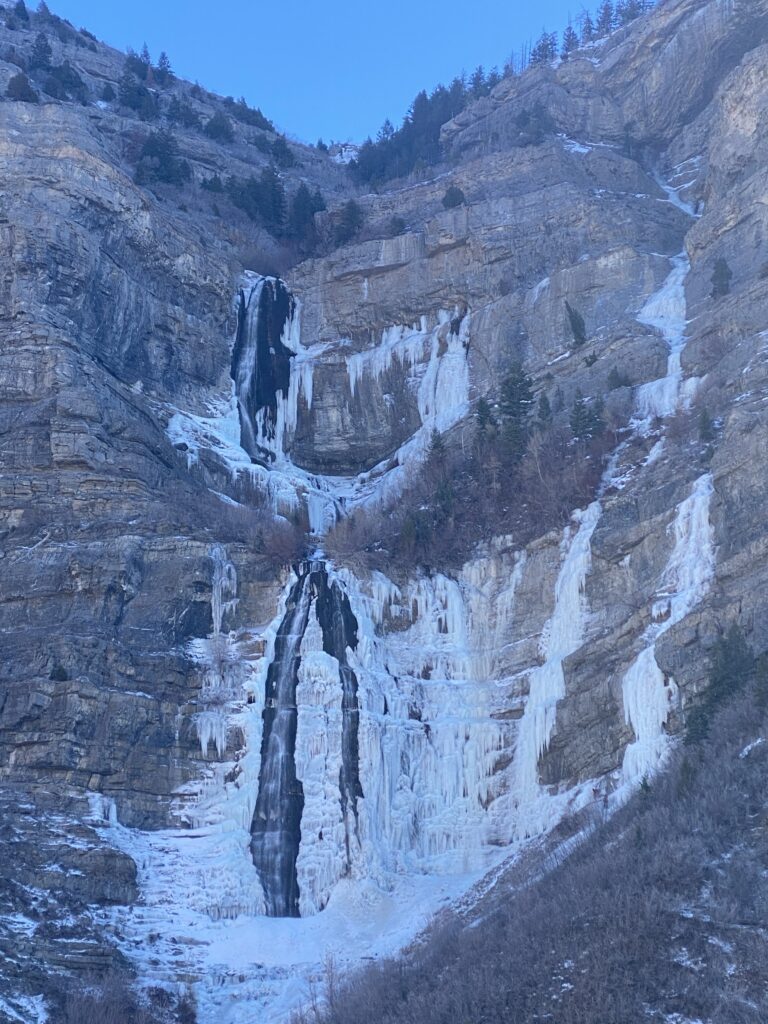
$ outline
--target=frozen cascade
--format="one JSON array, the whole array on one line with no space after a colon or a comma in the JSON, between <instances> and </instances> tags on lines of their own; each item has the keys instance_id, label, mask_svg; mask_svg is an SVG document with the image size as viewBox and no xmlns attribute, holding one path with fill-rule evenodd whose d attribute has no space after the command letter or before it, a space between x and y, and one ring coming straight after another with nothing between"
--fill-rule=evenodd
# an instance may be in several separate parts
<instances>
[{"instance_id":1,"label":"frozen cascade","mask_svg":"<svg viewBox=\"0 0 768 1024\"><path fill-rule=\"evenodd\" d=\"M305 565L290 595L286 614L276 637L274 658L266 679L259 789L251 830L251 852L265 895L267 913L271 916L299 916L299 892L296 865L301 839L301 822L304 800L303 787L296 775L295 748L298 715L296 701L301 644L307 627L311 602L311 566Z\"/></svg>"},{"instance_id":2,"label":"frozen cascade","mask_svg":"<svg viewBox=\"0 0 768 1024\"><path fill-rule=\"evenodd\" d=\"M235 385L241 429L241 445L252 458L270 461L281 461L285 449L286 435L295 428L299 394L301 390L307 405L312 405L312 365L302 358L299 337L299 312L297 304L282 281L274 278L259 278L246 294L246 288L241 289L239 296L237 332L232 357L232 375ZM302 369L292 373L292 364L295 360Z\"/></svg>"},{"instance_id":3,"label":"frozen cascade","mask_svg":"<svg viewBox=\"0 0 768 1024\"><path fill-rule=\"evenodd\" d=\"M227 726L226 704L235 695L238 675L237 654L233 649L231 637L223 632L224 617L233 613L237 605L237 574L234 566L227 557L225 548L218 543L211 547L209 554L213 566L211 604L213 631L210 637L204 640L193 640L189 646L189 652L195 661L205 666L201 699L204 709L196 715L196 726L203 756L207 756L209 745L213 742L220 758L226 748Z\"/></svg>"},{"instance_id":4,"label":"frozen cascade","mask_svg":"<svg viewBox=\"0 0 768 1024\"><path fill-rule=\"evenodd\" d=\"M668 346L667 372L663 378L642 385L637 389L635 426L646 431L655 418L668 418L676 412L682 398L688 401L694 382L687 382L687 386L683 388L681 358L686 342L687 312L685 292L685 281L691 267L687 254L683 253L672 259L672 270L659 291L649 300L637 316L639 322L659 330Z\"/></svg>"},{"instance_id":5,"label":"frozen cascade","mask_svg":"<svg viewBox=\"0 0 768 1024\"><path fill-rule=\"evenodd\" d=\"M317 912L327 902L331 886L352 869L353 856L359 851L358 800L363 797L359 768L359 710L357 677L347 657L358 646L357 624L347 597L337 580L330 578L324 561L305 562L289 597L285 617L277 633L273 660L267 672L259 790L252 826L252 855L264 888L268 914L275 916L295 916ZM332 785L339 793L328 806L318 809L325 796L314 787L320 754L324 770L319 777L323 788ZM339 826L343 837L343 858L333 857L332 837ZM335 758L338 762L337 783L327 779L328 764ZM308 730L309 718L322 728ZM331 865L323 854L324 849L331 852Z\"/></svg>"},{"instance_id":6,"label":"frozen cascade","mask_svg":"<svg viewBox=\"0 0 768 1024\"><path fill-rule=\"evenodd\" d=\"M600 503L595 501L585 511L575 513L576 531L566 527L561 547L564 556L556 584L554 610L542 634L541 643L542 664L530 673L528 698L520 725L515 762L516 776L514 793L518 807L517 835L524 837L544 830L549 823L549 810L542 799L538 779L538 763L549 742L555 722L557 702L566 695L562 661L581 647L587 612L584 591L586 578L591 566L591 539L601 513Z\"/></svg>"},{"instance_id":7,"label":"frozen cascade","mask_svg":"<svg viewBox=\"0 0 768 1024\"><path fill-rule=\"evenodd\" d=\"M695 481L690 496L677 507L674 523L674 546L652 609L652 622L643 635L645 645L624 676L622 687L625 717L636 737L626 748L622 769L624 783L632 784L657 771L663 766L669 747L665 725L677 696L677 689L673 680L664 676L656 661L655 644L659 637L688 615L705 595L714 574L715 559L713 530L708 517L713 486L711 474L704 474Z\"/></svg>"}]
</instances>

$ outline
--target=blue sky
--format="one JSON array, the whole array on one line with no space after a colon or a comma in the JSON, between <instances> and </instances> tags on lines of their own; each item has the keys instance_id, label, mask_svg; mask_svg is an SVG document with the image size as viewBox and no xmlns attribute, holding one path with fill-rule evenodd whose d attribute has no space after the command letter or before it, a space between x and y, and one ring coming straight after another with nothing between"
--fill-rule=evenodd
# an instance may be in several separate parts
<instances>
[{"instance_id":1,"label":"blue sky","mask_svg":"<svg viewBox=\"0 0 768 1024\"><path fill-rule=\"evenodd\" d=\"M543 27L560 29L581 10L581 0L475 0L474 4L452 0L386 0L367 4L364 0L286 0L270 3L253 0L48 0L50 9L116 47L140 49L146 40L154 59L166 49L177 73L225 95L244 96L291 135L313 143L317 138L358 141L375 132L387 116L398 125L416 93L478 66L500 65L527 40L538 37ZM33 9L37 0L26 0Z\"/></svg>"}]
</instances>

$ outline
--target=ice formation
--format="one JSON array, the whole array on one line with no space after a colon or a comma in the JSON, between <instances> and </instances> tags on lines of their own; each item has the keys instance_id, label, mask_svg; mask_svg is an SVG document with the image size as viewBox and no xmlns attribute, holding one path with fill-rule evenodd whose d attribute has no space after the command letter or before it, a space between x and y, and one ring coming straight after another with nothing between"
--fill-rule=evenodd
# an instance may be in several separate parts
<instances>
[{"instance_id":1,"label":"ice formation","mask_svg":"<svg viewBox=\"0 0 768 1024\"><path fill-rule=\"evenodd\" d=\"M595 501L584 512L574 515L575 527L566 527L562 542L563 562L556 582L554 610L543 632L540 646L543 663L529 673L529 694L519 732L515 760L515 797L518 807L517 832L524 837L543 830L551 821L546 798L542 799L538 778L538 763L549 742L555 723L557 702L565 696L564 659L575 652L582 644L587 612L584 594L586 578L591 566L591 539L601 513L600 503Z\"/></svg>"},{"instance_id":2,"label":"ice formation","mask_svg":"<svg viewBox=\"0 0 768 1024\"><path fill-rule=\"evenodd\" d=\"M711 475L705 473L695 481L690 495L677 508L674 523L674 545L652 608L652 622L643 635L644 647L625 674L622 685L623 699L626 720L633 730L635 738L625 751L622 770L625 783L632 783L656 772L663 764L669 749L665 725L677 699L677 690L673 679L664 676L656 661L655 646L659 637L689 614L704 596L714 573L715 559L713 533L709 518L709 508L713 487Z\"/></svg>"},{"instance_id":3,"label":"ice formation","mask_svg":"<svg viewBox=\"0 0 768 1024\"><path fill-rule=\"evenodd\" d=\"M211 546L212 634L187 646L203 678L197 724L202 752L201 779L177 794L178 828L147 834L121 827L114 808L94 802L94 813L114 843L129 852L139 866L142 900L136 908L104 913L118 926L124 950L141 961L144 983L170 984L183 972L196 980L201 1024L285 1020L328 952L351 964L367 953L394 951L410 940L440 904L480 877L525 839L550 829L567 811L594 799L590 785L553 795L539 783L538 765L552 738L558 702L565 696L564 662L584 644L589 618L585 589L601 504L598 500L574 516L561 538L550 614L531 663L536 638L521 636L518 594L541 567L500 537L455 577L424 573L397 585L380 572L359 577L315 555L286 581L276 616L269 625L233 630L238 577L224 547ZM206 447L236 476L249 474L269 496L277 516L306 508L312 532L321 536L342 509L396 494L408 466L424 455L432 429L447 430L468 414L470 315L458 309L385 330L378 346L346 355L351 400L389 371L403 374L416 399L421 426L388 463L352 479L312 476L292 464L289 449L301 410L313 406L314 369L328 346L302 347L299 308L280 281L250 275L239 292L229 392L214 401L209 417L174 411L167 430L193 462ZM623 679L625 713L636 737L624 756L623 777L628 784L661 764L666 747L663 729L674 688L655 664L655 641L700 601L712 574L713 550L707 512L712 481L705 475L677 510L673 548L642 649ZM637 319L661 331L670 348L666 377L638 389L636 429L645 433L653 418L672 415L684 395L680 357L685 342L687 258L679 256L662 288L645 306ZM622 487L616 454L603 483ZM550 284L547 277L529 295L534 304ZM148 934L161 936L147 952Z\"/></svg>"},{"instance_id":4,"label":"ice formation","mask_svg":"<svg viewBox=\"0 0 768 1024\"><path fill-rule=\"evenodd\" d=\"M668 418L677 411L681 398L682 372L681 357L686 343L687 311L685 293L685 280L691 267L687 255L681 254L672 260L673 268L660 290L652 296L637 316L638 321L660 331L668 346L667 372L663 378L643 384L637 389L636 404L636 417L639 426L647 429L655 418Z\"/></svg>"}]
</instances>

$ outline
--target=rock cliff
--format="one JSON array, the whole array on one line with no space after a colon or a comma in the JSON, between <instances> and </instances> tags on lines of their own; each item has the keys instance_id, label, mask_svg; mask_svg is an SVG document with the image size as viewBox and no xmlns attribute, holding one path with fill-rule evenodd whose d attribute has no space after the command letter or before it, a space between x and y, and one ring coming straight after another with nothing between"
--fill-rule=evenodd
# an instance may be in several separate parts
<instances>
[{"instance_id":1,"label":"rock cliff","mask_svg":"<svg viewBox=\"0 0 768 1024\"><path fill-rule=\"evenodd\" d=\"M212 173L245 178L268 163L247 126L225 147L190 129L176 132L193 180L183 193L135 184L132 161L148 129L112 103L0 102L0 234L5 260L0 285L0 602L0 793L3 802L0 1021L55 1021L67 979L124 972L146 988L193 991L200 1022L285 1019L328 952L345 964L402 947L444 902L574 815L617 806L663 762L706 686L709 650L734 621L757 653L768 649L766 529L768 236L765 158L768 145L768 4L763 0L664 0L654 11L566 62L505 80L442 129L446 161L433 176L360 197L367 237L262 276L281 248L244 219L217 217L200 185ZM576 394L605 397L617 438L596 493L565 523L520 540L513 531L482 540L454 573L399 566L386 573L328 560L319 549L337 517L396 497L419 464L435 428L454 446L472 443L476 403L519 358L538 388L569 408ZM298 146L284 182L322 187L333 207L354 193L341 167L314 149ZM55 39L55 60L70 59L92 91L120 80L122 57L105 47ZM35 31L2 29L0 89L29 55ZM516 119L541 104L552 123L540 145L519 146ZM288 519L308 534L304 561L285 539ZM580 312L588 344L575 345L566 302ZM441 201L450 183L461 187L467 202L447 211ZM730 268L728 289L712 288L717 260ZM203 117L219 102L204 93L195 100ZM390 238L393 216L406 230Z\"/></svg>"}]
</instances>

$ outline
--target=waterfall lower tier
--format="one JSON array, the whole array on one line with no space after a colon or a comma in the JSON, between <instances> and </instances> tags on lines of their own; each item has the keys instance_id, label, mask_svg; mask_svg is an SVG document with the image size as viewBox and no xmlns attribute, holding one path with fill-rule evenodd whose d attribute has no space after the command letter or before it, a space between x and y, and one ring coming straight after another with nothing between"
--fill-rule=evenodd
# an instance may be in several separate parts
<instances>
[{"instance_id":1,"label":"waterfall lower tier","mask_svg":"<svg viewBox=\"0 0 768 1024\"><path fill-rule=\"evenodd\" d=\"M299 886L297 869L305 791L296 771L297 697L302 644L307 630L313 605L322 634L323 651L337 661L342 695L342 752L339 782L342 818L344 822L347 872L351 869L353 840L358 840L357 801L363 795L359 767L359 712L357 679L347 660L347 649L358 647L357 624L346 595L336 581L330 581L325 564L319 560L302 564L288 601L286 614L276 636L274 658L267 672L258 796L251 828L251 852L264 892L267 913L271 916L299 916Z\"/></svg>"},{"instance_id":2,"label":"waterfall lower tier","mask_svg":"<svg viewBox=\"0 0 768 1024\"><path fill-rule=\"evenodd\" d=\"M271 916L298 916L299 890L296 867L301 837L301 819L304 801L303 786L296 776L295 751L297 724L296 694L302 640L307 626L311 603L311 575L308 568L303 570L291 593L286 614L275 641L275 656L267 674L258 797L251 829L251 852L264 891L267 913Z\"/></svg>"},{"instance_id":3,"label":"waterfall lower tier","mask_svg":"<svg viewBox=\"0 0 768 1024\"><path fill-rule=\"evenodd\" d=\"M327 574L323 571L317 597L317 616L323 633L323 650L338 661L342 696L342 762L339 774L339 785L345 830L347 870L351 869L351 849L352 835L358 836L358 824L357 801L363 794L359 771L359 719L358 680L347 659L346 648L356 649L358 644L358 625L351 609L349 599L336 582L329 583Z\"/></svg>"}]
</instances>

